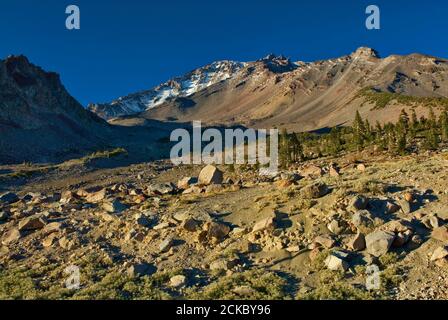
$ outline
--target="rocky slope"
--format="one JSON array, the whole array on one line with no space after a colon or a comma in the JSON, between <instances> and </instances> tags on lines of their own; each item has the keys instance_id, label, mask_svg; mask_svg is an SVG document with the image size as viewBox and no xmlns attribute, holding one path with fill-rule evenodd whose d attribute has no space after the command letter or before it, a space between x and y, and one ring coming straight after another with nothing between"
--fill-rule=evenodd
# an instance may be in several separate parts
<instances>
[{"instance_id":1,"label":"rocky slope","mask_svg":"<svg viewBox=\"0 0 448 320\"><path fill-rule=\"evenodd\" d=\"M448 60L417 54L404 56L394 55L382 59L375 50L368 48L359 48L354 53L339 58L309 63L301 62L292 62L284 57L271 55L254 62L239 64L220 81L178 94L175 90L170 91L170 99L147 100L147 92L135 94L115 101L108 105L91 106L91 110L107 119L123 114L152 119L185 121L200 120L212 124L241 124L258 127L280 126L300 131L312 130L330 126L343 125L352 120L357 109L373 123L377 120L381 122L395 121L401 109L413 107L417 109L418 114L426 114L428 101L438 107L448 105ZM168 83L150 91L150 97L162 95ZM192 74L202 74L203 70L199 69ZM385 112L378 112L378 108L387 108ZM139 107L128 108L129 104Z\"/></svg>"},{"instance_id":2,"label":"rocky slope","mask_svg":"<svg viewBox=\"0 0 448 320\"><path fill-rule=\"evenodd\" d=\"M155 162L126 167L91 171L86 167L73 166L36 175L19 187L9 178L2 180L2 170L23 170L19 165L0 168L0 195L0 299L266 299L448 299L448 230L447 153L435 152L403 157L390 156L385 153L364 153L317 159L292 166L273 179L259 176L257 171L238 166L231 172L222 166L222 175L214 168L205 170L199 166L173 166L167 162ZM71 266L80 268L80 289L70 290L64 286L71 275L64 271ZM367 272L372 265L378 267L380 279L379 286L368 290L372 273Z\"/></svg>"},{"instance_id":3,"label":"rocky slope","mask_svg":"<svg viewBox=\"0 0 448 320\"><path fill-rule=\"evenodd\" d=\"M109 131L109 125L94 114L84 109L65 89L56 73L47 72L32 64L23 56L11 56L4 60L0 60L0 163L37 160L46 161L60 154L76 153L84 149L94 149L104 144L104 135Z\"/></svg>"}]
</instances>

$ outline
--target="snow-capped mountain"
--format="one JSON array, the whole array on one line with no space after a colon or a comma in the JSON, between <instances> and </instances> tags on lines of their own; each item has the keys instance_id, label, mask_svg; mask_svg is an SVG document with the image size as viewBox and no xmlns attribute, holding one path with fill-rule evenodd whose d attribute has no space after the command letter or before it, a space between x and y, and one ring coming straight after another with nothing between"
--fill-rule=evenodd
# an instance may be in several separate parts
<instances>
[{"instance_id":1,"label":"snow-capped mountain","mask_svg":"<svg viewBox=\"0 0 448 320\"><path fill-rule=\"evenodd\" d=\"M145 119L174 122L187 122L199 120L208 125L241 125L252 127L269 128L275 126L297 131L309 131L352 123L356 110L373 123L377 121L381 123L394 122L403 108L410 112L413 107L419 116L427 113L424 102L429 100L436 106L448 105L448 60L422 54L394 55L382 58L373 48L361 47L350 54L326 60L311 62L294 62L283 56L269 55L256 61L244 63L230 62L218 62L197 70L183 77L174 79L151 90L134 94L108 104L91 106L91 110L106 119L116 118L115 122L121 121L122 116L127 116L124 120L130 122Z\"/></svg>"},{"instance_id":2,"label":"snow-capped mountain","mask_svg":"<svg viewBox=\"0 0 448 320\"><path fill-rule=\"evenodd\" d=\"M88 108L93 112L105 119L134 114L149 110L162 104L174 98L180 98L187 97L213 85L226 80L230 78L245 66L245 63L230 61L218 61L193 71L181 77L177 77L149 90L135 93L125 97L121 97L109 104L91 104Z\"/></svg>"}]
</instances>

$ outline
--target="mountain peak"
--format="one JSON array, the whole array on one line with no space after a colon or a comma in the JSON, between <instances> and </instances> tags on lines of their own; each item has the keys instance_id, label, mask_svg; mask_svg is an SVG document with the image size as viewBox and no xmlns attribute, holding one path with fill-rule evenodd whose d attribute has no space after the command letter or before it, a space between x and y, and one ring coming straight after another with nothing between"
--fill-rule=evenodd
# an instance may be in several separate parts
<instances>
[{"instance_id":1,"label":"mountain peak","mask_svg":"<svg viewBox=\"0 0 448 320\"><path fill-rule=\"evenodd\" d=\"M354 58L380 58L378 51L375 50L375 49L367 47L359 47L351 56Z\"/></svg>"},{"instance_id":2,"label":"mountain peak","mask_svg":"<svg viewBox=\"0 0 448 320\"><path fill-rule=\"evenodd\" d=\"M292 63L290 59L282 55L281 55L270 54L265 57L257 61L263 63L266 67L268 69L272 72L276 73L280 73L289 72L294 70L298 67L297 66L296 64Z\"/></svg>"}]
</instances>

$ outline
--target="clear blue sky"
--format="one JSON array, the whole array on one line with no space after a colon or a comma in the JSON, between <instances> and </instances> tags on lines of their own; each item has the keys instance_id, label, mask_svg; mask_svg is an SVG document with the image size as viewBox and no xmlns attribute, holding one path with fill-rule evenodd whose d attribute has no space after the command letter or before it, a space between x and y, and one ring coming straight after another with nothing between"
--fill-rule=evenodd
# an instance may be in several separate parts
<instances>
[{"instance_id":1,"label":"clear blue sky","mask_svg":"<svg viewBox=\"0 0 448 320\"><path fill-rule=\"evenodd\" d=\"M444 0L342 0L338 1L322 0L303 1L297 0L222 0L125 0L0 0L0 56L3 58L10 54L25 54L32 62L52 71L59 72L65 85L72 95L85 105L90 102L106 102L123 95L154 86L171 78L216 60L225 59L244 61L256 60L271 52L288 56L295 60L311 61L348 54L361 45L374 47L384 56L392 53L403 54L419 52L448 58L448 2ZM365 9L370 3L379 5L382 16L382 30L369 32L365 27ZM81 31L69 31L65 29L65 7L70 4L77 4L81 10Z\"/></svg>"}]
</instances>

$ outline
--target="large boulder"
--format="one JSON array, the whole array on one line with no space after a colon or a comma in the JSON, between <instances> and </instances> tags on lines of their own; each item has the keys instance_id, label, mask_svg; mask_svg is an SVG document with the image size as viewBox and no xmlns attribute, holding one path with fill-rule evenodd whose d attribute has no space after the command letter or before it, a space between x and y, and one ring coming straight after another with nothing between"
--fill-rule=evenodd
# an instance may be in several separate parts
<instances>
[{"instance_id":1,"label":"large boulder","mask_svg":"<svg viewBox=\"0 0 448 320\"><path fill-rule=\"evenodd\" d=\"M203 185L218 184L222 184L223 180L223 174L219 169L212 165L208 165L204 168L203 168L199 175L199 184Z\"/></svg>"},{"instance_id":2,"label":"large boulder","mask_svg":"<svg viewBox=\"0 0 448 320\"><path fill-rule=\"evenodd\" d=\"M393 232L385 231L375 231L366 236L365 240L368 253L376 257L379 257L387 253L391 247L395 239L395 235Z\"/></svg>"}]
</instances>

